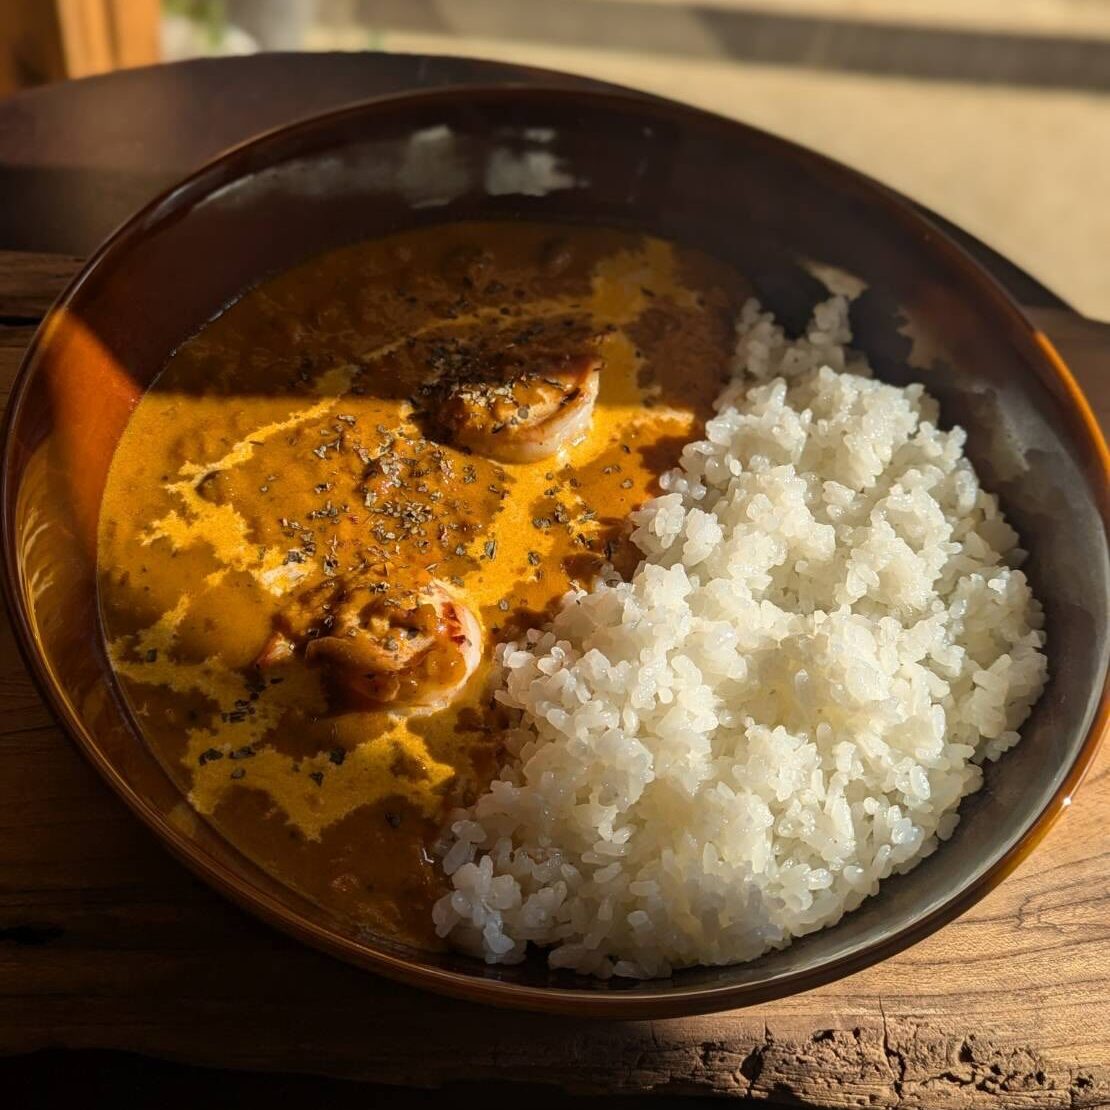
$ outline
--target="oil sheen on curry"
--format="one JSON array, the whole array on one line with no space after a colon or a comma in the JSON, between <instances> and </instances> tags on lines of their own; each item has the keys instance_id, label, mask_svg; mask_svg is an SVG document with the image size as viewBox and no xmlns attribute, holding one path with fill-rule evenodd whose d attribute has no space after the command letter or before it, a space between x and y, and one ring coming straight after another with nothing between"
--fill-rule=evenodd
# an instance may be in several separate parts
<instances>
[{"instance_id":1,"label":"oil sheen on curry","mask_svg":"<svg viewBox=\"0 0 1110 1110\"><path fill-rule=\"evenodd\" d=\"M734 314L747 289L735 271L699 253L628 232L508 223L441 226L349 247L311 261L251 290L179 348L135 410L112 463L98 526L101 605L109 653L139 729L193 806L263 868L354 924L432 947L429 904L442 891L433 849L447 813L485 785L500 765L502 727L486 685L495 645L541 623L571 586L588 586L606 562L627 574L638 562L626 522L703 422L727 372Z\"/></svg>"}]
</instances>

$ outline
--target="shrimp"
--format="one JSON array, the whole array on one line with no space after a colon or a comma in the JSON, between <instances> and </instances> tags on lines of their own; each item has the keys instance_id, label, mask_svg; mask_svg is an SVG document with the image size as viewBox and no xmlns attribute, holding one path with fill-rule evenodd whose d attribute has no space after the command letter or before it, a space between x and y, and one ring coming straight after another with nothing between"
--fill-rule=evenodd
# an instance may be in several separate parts
<instances>
[{"instance_id":1,"label":"shrimp","mask_svg":"<svg viewBox=\"0 0 1110 1110\"><path fill-rule=\"evenodd\" d=\"M552 456L563 446L579 441L588 432L599 388L600 358L594 355L580 355L567 360L562 366L522 374L509 382L493 385L466 383L451 387L437 420L459 447L504 462L532 462Z\"/></svg>"},{"instance_id":2,"label":"shrimp","mask_svg":"<svg viewBox=\"0 0 1110 1110\"><path fill-rule=\"evenodd\" d=\"M512 320L511 324L487 325L459 334L430 337L421 351L432 373L421 388L424 415L434 438L450 441L460 448L503 462L532 462L546 458L587 435L598 394L603 360L599 352L601 336L589 318L569 316Z\"/></svg>"},{"instance_id":3,"label":"shrimp","mask_svg":"<svg viewBox=\"0 0 1110 1110\"><path fill-rule=\"evenodd\" d=\"M304 638L304 657L310 666L321 668L333 700L345 708L364 710L385 709L432 711L453 702L478 667L482 654L482 629L472 610L451 596L439 581L433 580L421 590L402 599L365 587L354 587L330 608L325 633ZM296 653L296 641L285 631L275 631L255 663L261 669L279 665Z\"/></svg>"}]
</instances>

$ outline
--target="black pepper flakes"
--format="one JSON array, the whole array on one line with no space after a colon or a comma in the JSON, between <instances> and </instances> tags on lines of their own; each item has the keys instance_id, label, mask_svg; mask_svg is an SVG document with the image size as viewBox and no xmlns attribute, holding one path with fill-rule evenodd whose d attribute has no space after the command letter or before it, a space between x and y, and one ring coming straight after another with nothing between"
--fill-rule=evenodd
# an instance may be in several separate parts
<instances>
[{"instance_id":1,"label":"black pepper flakes","mask_svg":"<svg viewBox=\"0 0 1110 1110\"><path fill-rule=\"evenodd\" d=\"M330 762L336 766L340 766L344 763L346 756L346 751L341 748L337 748L330 751L328 757Z\"/></svg>"},{"instance_id":2,"label":"black pepper flakes","mask_svg":"<svg viewBox=\"0 0 1110 1110\"><path fill-rule=\"evenodd\" d=\"M321 786L324 779L324 773L321 771L314 771L309 773L309 778L317 784L317 786Z\"/></svg>"},{"instance_id":3,"label":"black pepper flakes","mask_svg":"<svg viewBox=\"0 0 1110 1110\"><path fill-rule=\"evenodd\" d=\"M246 773L244 768L240 768L232 770L229 777L233 780L240 780L244 778Z\"/></svg>"}]
</instances>

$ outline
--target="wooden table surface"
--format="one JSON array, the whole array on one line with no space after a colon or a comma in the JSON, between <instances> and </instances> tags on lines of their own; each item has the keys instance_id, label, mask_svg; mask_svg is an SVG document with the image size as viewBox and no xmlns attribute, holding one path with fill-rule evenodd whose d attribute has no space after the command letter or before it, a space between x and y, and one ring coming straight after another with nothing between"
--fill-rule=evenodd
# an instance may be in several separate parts
<instances>
[{"instance_id":1,"label":"wooden table surface","mask_svg":"<svg viewBox=\"0 0 1110 1110\"><path fill-rule=\"evenodd\" d=\"M0 1055L53 1047L122 1049L193 1063L269 1071L300 1072L420 1086L479 1079L554 1084L571 1091L728 1094L827 1107L1091 1107L1110 1104L1110 751L1104 751L1065 818L1015 874L965 916L903 954L848 979L777 1003L705 1017L652 1022L602 1023L499 1012L415 992L304 949L224 902L172 859L102 783L43 707L3 618L0 622L0 1009ZM65 256L0 253L0 397L4 400L37 320L78 264ZM1077 369L1105 424L1110 417L1110 326L1082 324L1064 309L1030 309Z\"/></svg>"}]
</instances>

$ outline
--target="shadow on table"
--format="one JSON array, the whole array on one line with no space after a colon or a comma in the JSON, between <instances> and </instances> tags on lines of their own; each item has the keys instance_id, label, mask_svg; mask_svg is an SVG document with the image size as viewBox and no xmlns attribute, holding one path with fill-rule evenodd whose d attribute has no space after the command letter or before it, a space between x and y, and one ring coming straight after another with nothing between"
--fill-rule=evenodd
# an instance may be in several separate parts
<instances>
[{"instance_id":1,"label":"shadow on table","mask_svg":"<svg viewBox=\"0 0 1110 1110\"><path fill-rule=\"evenodd\" d=\"M642 1096L575 1096L553 1087L518 1083L462 1083L426 1090L307 1075L272 1074L198 1067L124 1053L94 1050L46 1050L0 1061L0 1081L9 1104L27 1110L67 1105L118 1105L138 1110L153 1105L160 1110L195 1110L198 1105L214 1110L224 1106L247 1107L273 1105L322 1105L331 1110L369 1110L380 1105L395 1110L420 1110L481 1102L483 1110L569 1110L607 1110L616 1105L687 1109L706 1106L704 1097L650 1094ZM755 1106L753 1099L730 1099L729 1107ZM760 1100L758 1105L769 1109L780 1103Z\"/></svg>"}]
</instances>

